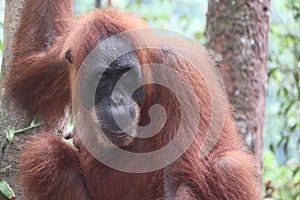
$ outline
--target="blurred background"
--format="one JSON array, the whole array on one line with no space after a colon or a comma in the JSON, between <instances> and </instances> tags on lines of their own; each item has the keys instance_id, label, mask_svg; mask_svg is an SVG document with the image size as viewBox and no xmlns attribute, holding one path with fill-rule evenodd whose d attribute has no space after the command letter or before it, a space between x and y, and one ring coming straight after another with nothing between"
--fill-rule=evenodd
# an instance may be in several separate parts
<instances>
[{"instance_id":1,"label":"blurred background","mask_svg":"<svg viewBox=\"0 0 300 200\"><path fill-rule=\"evenodd\" d=\"M270 25L268 55L268 75L265 120L263 138L264 138L263 161L263 173L264 193L266 197L285 200L300 200L300 106L300 86L299 82L300 60L300 0L271 0ZM173 30L183 34L193 39L200 44L204 45L205 41L206 18L208 2L204 0L113 0L110 2L102 0L102 5L111 4L112 7L116 7L133 12L142 17L155 27ZM95 0L75 0L75 12L78 14L87 12L95 8ZM1 63L3 43L4 0L0 0L0 63Z\"/></svg>"}]
</instances>

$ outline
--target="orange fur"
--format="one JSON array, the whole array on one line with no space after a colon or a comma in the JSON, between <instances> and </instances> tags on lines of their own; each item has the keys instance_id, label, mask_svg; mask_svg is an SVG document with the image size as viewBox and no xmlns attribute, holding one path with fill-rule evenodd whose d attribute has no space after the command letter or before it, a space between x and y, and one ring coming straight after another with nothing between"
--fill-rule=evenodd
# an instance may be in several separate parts
<instances>
[{"instance_id":1,"label":"orange fur","mask_svg":"<svg viewBox=\"0 0 300 200\"><path fill-rule=\"evenodd\" d=\"M76 135L74 141L80 151L76 151L57 137L49 133L33 137L26 145L21 157L21 165L20 170L21 182L29 199L96 199L110 199L114 200L125 199L131 200L150 199L173 199L238 200L242 199L253 200L261 199L259 192L255 166L250 156L242 151L242 144L235 129L229 108L227 109L224 127L217 143L209 154L203 158L199 157L200 147L211 119L211 101L207 87L203 79L191 65L180 57L160 50L150 50L138 52L142 63L156 63L168 65L183 75L187 81L195 90L201 119L195 140L185 153L171 165L163 169L148 173L134 174L122 172L112 169L99 162L90 154ZM10 96L18 103L28 110L29 114L39 113L45 120L52 121L60 118L63 114L66 106L70 103L71 87L81 64L90 51L98 44L99 40L120 32L149 26L144 22L130 15L114 10L96 10L78 19L72 20L64 20L71 15L71 1L27 0L20 27L16 35L14 57L12 61L11 70L6 78L7 90ZM149 139L135 139L132 145L125 149L134 152L148 152L160 148L170 141L176 133L180 122L180 109L175 96L166 89L159 86L154 86L147 89L147 97L141 112L141 124L145 124L149 119L147 111L151 105L158 103L165 107L168 117L166 124L159 134ZM71 49L72 59L71 65L64 58L65 52ZM201 55L210 61L205 65L215 65L204 50ZM144 72L145 76L150 77L149 72Z\"/></svg>"}]
</instances>

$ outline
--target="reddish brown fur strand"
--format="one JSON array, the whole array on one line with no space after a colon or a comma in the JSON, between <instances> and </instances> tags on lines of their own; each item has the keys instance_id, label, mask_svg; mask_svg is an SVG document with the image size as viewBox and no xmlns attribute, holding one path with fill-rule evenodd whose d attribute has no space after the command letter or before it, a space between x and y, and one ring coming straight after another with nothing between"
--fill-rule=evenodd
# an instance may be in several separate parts
<instances>
[{"instance_id":1,"label":"reddish brown fur strand","mask_svg":"<svg viewBox=\"0 0 300 200\"><path fill-rule=\"evenodd\" d=\"M141 63L158 63L167 65L178 71L195 90L201 119L195 140L186 152L171 165L163 169L148 173L134 174L117 171L106 166L95 159L85 148L76 134L74 141L79 150L75 150L56 136L50 133L45 133L32 137L25 146L21 156L20 175L27 199L54 199L74 200L91 199L96 200L100 199L117 200L163 199L172 200L182 199L215 200L257 200L261 199L256 178L256 169L250 156L242 151L242 146L231 117L229 105L226 114L226 118L222 132L217 143L209 154L201 159L199 155L201 143L208 127L211 116L211 103L209 94L206 84L199 74L187 61L173 54L158 50L149 49L138 53ZM71 16L72 1L68 0L63 1L59 0L49 1L27 0L20 27L16 35L14 54L11 64L11 70L6 78L7 92L15 101L23 106L32 115L39 112L46 121L60 118L64 113L65 107L70 103L71 89L80 65L91 50L98 44L99 40L116 33L137 28L148 27L144 22L130 15L114 10L96 10L76 20L64 20ZM158 135L149 139L136 139L132 145L126 149L135 152L146 152L160 148L173 138L177 131L180 118L178 111L179 107L175 97L168 90L156 87L147 90L148 94L142 113L141 119L142 123L148 120L148 108L153 104L158 103L165 107L167 113L171 113L165 126ZM64 58L69 49L72 56L72 64L68 63ZM214 65L212 61L205 59L209 61L203 61L207 67ZM200 56L208 58L207 52L203 51ZM142 71L147 78L151 76L150 72Z\"/></svg>"},{"instance_id":2,"label":"reddish brown fur strand","mask_svg":"<svg viewBox=\"0 0 300 200\"><path fill-rule=\"evenodd\" d=\"M64 59L60 58L61 46L62 41L58 41L62 34L66 32L69 24L67 18L71 17L72 11L72 1L52 0L54 1L38 1L30 2L25 4L19 28L15 35L14 48L10 62L9 71L4 83L6 86L7 95L11 97L18 105L27 110L29 115L39 114L43 116L48 122L63 115L66 104L68 104L70 100L69 72L67 63Z\"/></svg>"},{"instance_id":3,"label":"reddish brown fur strand","mask_svg":"<svg viewBox=\"0 0 300 200\"><path fill-rule=\"evenodd\" d=\"M50 49L47 53L39 53L28 56L22 59L14 59L10 70L6 80L6 90L9 96L14 99L17 103L19 105L27 110L29 115L32 116L36 114L39 114L48 121L45 122L49 123L63 115L66 107L69 103L70 99L69 72L68 67L65 60L59 59L60 48L55 47ZM60 103L53 103L58 102Z\"/></svg>"},{"instance_id":4,"label":"reddish brown fur strand","mask_svg":"<svg viewBox=\"0 0 300 200\"><path fill-rule=\"evenodd\" d=\"M24 153L20 156L21 161L20 168L21 173L20 178L27 199L45 199L49 200L66 199L77 199L88 200L89 198L85 185L83 176L80 171L81 169L78 154L73 148L65 143L62 139L55 135L50 133L42 133L31 138L24 148Z\"/></svg>"}]
</instances>

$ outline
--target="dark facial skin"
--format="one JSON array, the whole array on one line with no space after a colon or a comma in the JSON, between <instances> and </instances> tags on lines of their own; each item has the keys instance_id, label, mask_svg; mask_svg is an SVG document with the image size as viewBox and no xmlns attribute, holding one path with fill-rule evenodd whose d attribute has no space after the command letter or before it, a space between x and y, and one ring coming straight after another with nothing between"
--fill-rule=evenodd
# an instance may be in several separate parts
<instances>
[{"instance_id":1,"label":"dark facial skin","mask_svg":"<svg viewBox=\"0 0 300 200\"><path fill-rule=\"evenodd\" d=\"M138 124L140 108L144 97L144 92L142 86L131 95L128 88L133 87L142 81L142 74L138 58L134 52L131 52L118 58L107 67L103 73L98 83L95 98L95 107L97 118L102 129L109 138L116 139L121 139L127 136L133 132ZM119 85L121 87L116 87L117 82L119 81L122 76L122 80ZM131 120L125 117L129 113ZM121 125L123 130L117 125Z\"/></svg>"}]
</instances>

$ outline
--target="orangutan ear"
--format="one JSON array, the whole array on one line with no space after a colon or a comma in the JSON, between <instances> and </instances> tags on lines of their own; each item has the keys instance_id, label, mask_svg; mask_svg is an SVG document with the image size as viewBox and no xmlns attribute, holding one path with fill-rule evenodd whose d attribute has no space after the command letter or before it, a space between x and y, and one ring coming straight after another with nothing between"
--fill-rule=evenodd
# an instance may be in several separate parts
<instances>
[{"instance_id":1,"label":"orangutan ear","mask_svg":"<svg viewBox=\"0 0 300 200\"><path fill-rule=\"evenodd\" d=\"M65 59L71 64L73 64L73 61L71 53L71 49L68 49L65 54Z\"/></svg>"}]
</instances>

